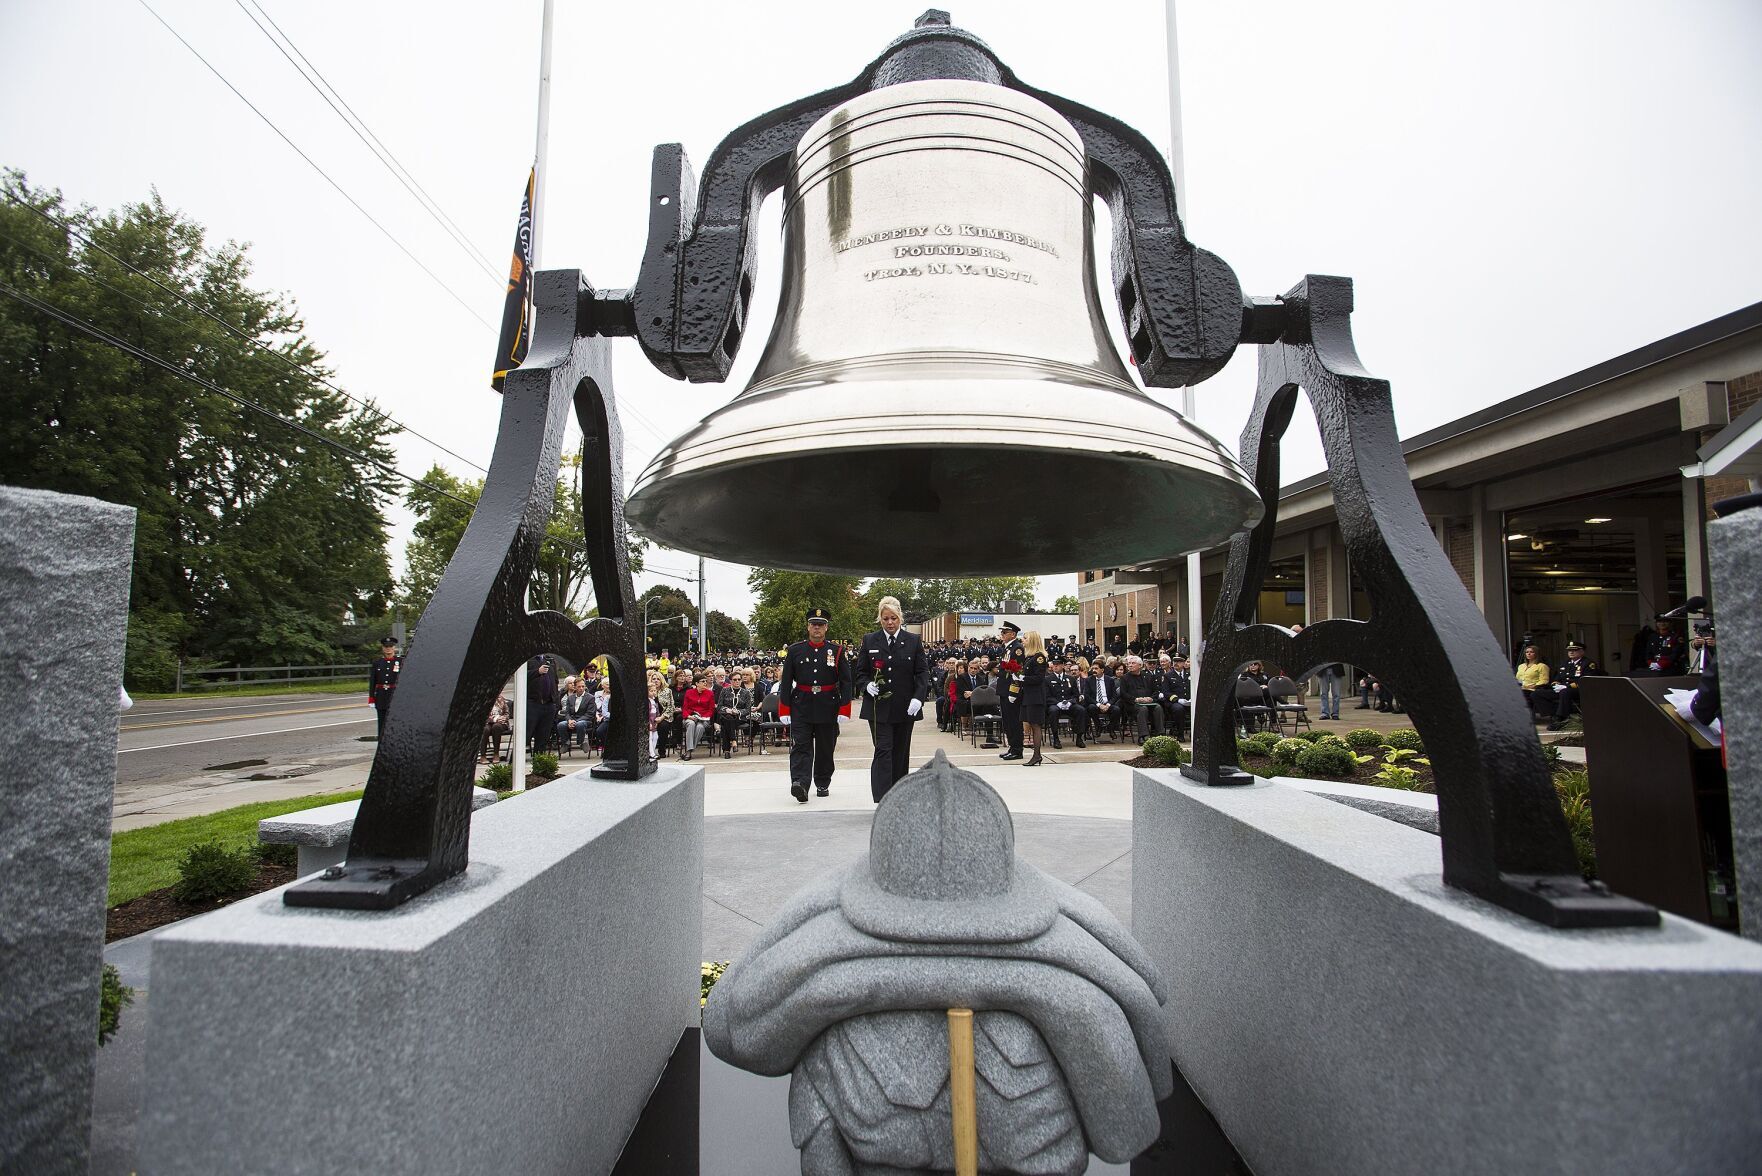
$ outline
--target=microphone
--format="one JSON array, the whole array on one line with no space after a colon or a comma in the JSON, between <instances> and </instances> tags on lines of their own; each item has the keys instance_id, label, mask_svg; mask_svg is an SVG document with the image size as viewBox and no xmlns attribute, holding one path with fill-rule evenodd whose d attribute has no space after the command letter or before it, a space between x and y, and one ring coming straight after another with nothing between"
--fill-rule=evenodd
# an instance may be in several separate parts
<instances>
[{"instance_id":1,"label":"microphone","mask_svg":"<svg viewBox=\"0 0 1762 1176\"><path fill-rule=\"evenodd\" d=\"M1704 611L1707 603L1706 598L1702 596L1695 596L1690 598L1681 606L1658 615L1658 619L1680 619L1691 613L1699 613Z\"/></svg>"}]
</instances>

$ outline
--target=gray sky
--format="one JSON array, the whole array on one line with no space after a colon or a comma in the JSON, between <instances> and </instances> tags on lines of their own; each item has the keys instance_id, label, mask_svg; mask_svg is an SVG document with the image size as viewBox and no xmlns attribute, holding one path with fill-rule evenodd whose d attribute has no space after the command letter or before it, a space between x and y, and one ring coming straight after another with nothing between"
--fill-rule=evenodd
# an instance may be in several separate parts
<instances>
[{"instance_id":1,"label":"gray sky","mask_svg":"<svg viewBox=\"0 0 1762 1176\"><path fill-rule=\"evenodd\" d=\"M1489 2L1472 5L1185 0L1179 5L1190 237L1227 259L1251 294L1280 294L1309 272L1356 279L1355 338L1368 369L1392 381L1401 433L1414 434L1569 372L1762 298L1762 74L1762 6L1748 0ZM399 419L487 467L500 403L485 383L495 335L385 238L133 0L0 3L0 160L101 209L144 196L151 186L218 236L251 242L257 284L291 294L346 389L377 398ZM617 5L558 0L543 266L580 268L599 287L630 286L642 255L651 147L680 140L699 169L722 136L754 114L850 78L927 6L764 2ZM534 138L540 1L406 5L260 0L269 14L502 272ZM158 11L487 322L497 322L502 287L437 227L230 0L149 0ZM969 0L951 8L956 23L982 36L1025 80L1124 118L1164 146L1169 136L1163 5L1131 0L1077 6L1033 0ZM746 348L728 387L679 384L655 373L627 340L616 351L632 479L666 440L743 388L770 326L780 262L775 198L761 227L762 279ZM1254 354L1247 348L1199 392L1199 424L1234 445L1252 397ZM711 564L709 604L745 619L750 607L743 566ZM1286 481L1322 468L1311 417L1301 408L1286 445ZM400 465L414 476L438 459L461 475L476 473L406 435ZM693 556L650 549L653 566L689 572ZM1043 605L1074 585L1063 575L1042 580ZM394 557L399 566L409 519L395 512Z\"/></svg>"}]
</instances>

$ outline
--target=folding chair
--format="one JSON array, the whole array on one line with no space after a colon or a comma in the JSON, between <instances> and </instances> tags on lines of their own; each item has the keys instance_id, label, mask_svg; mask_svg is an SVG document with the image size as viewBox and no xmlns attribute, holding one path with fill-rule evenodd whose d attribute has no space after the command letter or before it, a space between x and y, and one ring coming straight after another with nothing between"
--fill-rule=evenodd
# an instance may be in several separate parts
<instances>
[{"instance_id":1,"label":"folding chair","mask_svg":"<svg viewBox=\"0 0 1762 1176\"><path fill-rule=\"evenodd\" d=\"M1299 722L1304 727L1311 727L1306 704L1292 700L1301 698L1301 690L1288 676L1280 675L1270 680L1268 690L1273 701L1274 719L1276 725L1282 732L1284 719L1289 718L1292 724L1292 735L1297 735Z\"/></svg>"},{"instance_id":2,"label":"folding chair","mask_svg":"<svg viewBox=\"0 0 1762 1176\"><path fill-rule=\"evenodd\" d=\"M1256 730L1262 723L1271 724L1276 721L1274 709L1266 704L1262 686L1250 679L1240 679L1235 683L1234 694L1239 726L1249 731Z\"/></svg>"},{"instance_id":3,"label":"folding chair","mask_svg":"<svg viewBox=\"0 0 1762 1176\"><path fill-rule=\"evenodd\" d=\"M970 732L975 746L979 746L979 735L982 729L986 732L987 738L994 742L1000 741L1001 729L1001 717L996 689L990 686L983 686L974 690L970 699Z\"/></svg>"},{"instance_id":4,"label":"folding chair","mask_svg":"<svg viewBox=\"0 0 1762 1176\"><path fill-rule=\"evenodd\" d=\"M761 741L760 754L768 754L770 746L784 743L787 737L788 729L779 716L780 699L775 692L764 697L759 707L760 719L758 726Z\"/></svg>"}]
</instances>

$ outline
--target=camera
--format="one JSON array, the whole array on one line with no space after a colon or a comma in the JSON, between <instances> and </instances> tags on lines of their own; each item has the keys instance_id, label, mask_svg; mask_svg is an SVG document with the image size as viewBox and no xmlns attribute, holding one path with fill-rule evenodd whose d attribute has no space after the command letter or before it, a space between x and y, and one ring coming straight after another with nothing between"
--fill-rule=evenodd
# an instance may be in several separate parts
<instances>
[{"instance_id":1,"label":"camera","mask_svg":"<svg viewBox=\"0 0 1762 1176\"><path fill-rule=\"evenodd\" d=\"M1693 631L1696 636L1705 638L1715 636L1715 624L1713 616L1709 614L1693 623Z\"/></svg>"}]
</instances>

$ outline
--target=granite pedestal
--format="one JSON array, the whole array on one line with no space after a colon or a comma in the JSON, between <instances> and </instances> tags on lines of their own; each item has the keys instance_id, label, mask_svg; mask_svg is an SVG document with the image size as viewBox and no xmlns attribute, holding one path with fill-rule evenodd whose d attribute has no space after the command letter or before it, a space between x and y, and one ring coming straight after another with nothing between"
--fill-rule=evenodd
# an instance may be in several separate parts
<instances>
[{"instance_id":1,"label":"granite pedestal","mask_svg":"<svg viewBox=\"0 0 1762 1176\"><path fill-rule=\"evenodd\" d=\"M1666 914L1661 928L1558 931L1442 885L1437 837L1279 784L1213 790L1164 770L1135 772L1133 931L1169 982L1168 1027L1174 1060L1257 1176L1320 1172L1585 1173L1752 1171L1762 1144L1762 953L1759 945Z\"/></svg>"},{"instance_id":2,"label":"granite pedestal","mask_svg":"<svg viewBox=\"0 0 1762 1176\"><path fill-rule=\"evenodd\" d=\"M581 772L480 811L473 817L469 871L391 912L358 912L287 907L278 889L166 930L155 940L147 1069L154 1077L140 1125L142 1173L373 1173L609 1172L685 1027L697 1023L701 929L703 770L666 766L642 782L598 781ZM316 1055L321 1061L292 1080L275 1059Z\"/></svg>"},{"instance_id":3,"label":"granite pedestal","mask_svg":"<svg viewBox=\"0 0 1762 1176\"><path fill-rule=\"evenodd\" d=\"M1717 617L1717 649L1733 847L1741 934L1762 943L1762 506L1708 523L1708 556Z\"/></svg>"},{"instance_id":4,"label":"granite pedestal","mask_svg":"<svg viewBox=\"0 0 1762 1176\"><path fill-rule=\"evenodd\" d=\"M0 1172L79 1173L87 1172L119 711L135 513L132 508L50 492L0 487L0 696L10 703L0 731L0 975L0 1056L5 1057L5 1080L0 1083Z\"/></svg>"}]
</instances>

